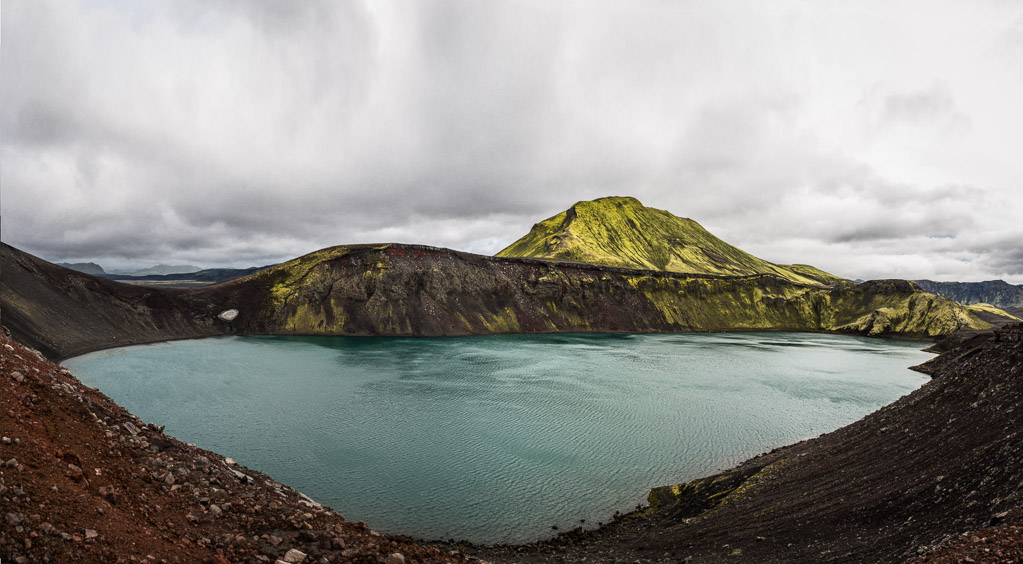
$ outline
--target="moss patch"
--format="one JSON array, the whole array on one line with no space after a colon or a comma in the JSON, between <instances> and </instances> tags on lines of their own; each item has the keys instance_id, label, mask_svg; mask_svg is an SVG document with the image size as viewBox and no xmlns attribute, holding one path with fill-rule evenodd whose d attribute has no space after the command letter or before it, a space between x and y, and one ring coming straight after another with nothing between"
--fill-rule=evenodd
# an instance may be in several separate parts
<instances>
[{"instance_id":1,"label":"moss patch","mask_svg":"<svg viewBox=\"0 0 1023 564\"><path fill-rule=\"evenodd\" d=\"M1004 317L1018 321L1023 321L1022 319L990 304L986 303L978 303L976 304L968 305L967 308L972 311L977 312L982 312Z\"/></svg>"},{"instance_id":2,"label":"moss patch","mask_svg":"<svg viewBox=\"0 0 1023 564\"><path fill-rule=\"evenodd\" d=\"M609 197L590 201L578 202L568 210L536 224L528 234L497 254L499 257L543 257L622 267L686 273L730 275L771 274L799 284L833 284L844 280L807 265L781 266L759 259L717 238L693 220L676 216L666 211L647 207L632 197Z\"/></svg>"}]
</instances>

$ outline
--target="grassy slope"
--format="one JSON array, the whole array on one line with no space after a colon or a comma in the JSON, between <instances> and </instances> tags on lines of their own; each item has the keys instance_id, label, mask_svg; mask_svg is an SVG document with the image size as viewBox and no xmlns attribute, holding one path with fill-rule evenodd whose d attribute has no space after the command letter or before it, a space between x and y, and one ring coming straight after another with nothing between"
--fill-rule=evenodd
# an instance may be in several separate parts
<instances>
[{"instance_id":1,"label":"grassy slope","mask_svg":"<svg viewBox=\"0 0 1023 564\"><path fill-rule=\"evenodd\" d=\"M632 197L610 197L577 203L568 210L535 225L530 233L497 254L503 257L537 257L554 258L614 266L676 272L726 275L775 274L793 282L804 284L832 284L842 279L806 265L781 266L773 264L753 256L717 238L691 219L677 217L667 211L646 207Z\"/></svg>"},{"instance_id":2,"label":"grassy slope","mask_svg":"<svg viewBox=\"0 0 1023 564\"><path fill-rule=\"evenodd\" d=\"M1011 319L1017 321L1023 321L1017 316L1011 314L1002 309L987 303L977 303L968 305L967 308L972 311L979 312L983 312Z\"/></svg>"},{"instance_id":3,"label":"grassy slope","mask_svg":"<svg viewBox=\"0 0 1023 564\"><path fill-rule=\"evenodd\" d=\"M848 279L842 278L829 273L812 266L803 264L792 264L788 265L777 265L780 267L800 275L817 281L827 285L836 285L846 283L851 283Z\"/></svg>"}]
</instances>

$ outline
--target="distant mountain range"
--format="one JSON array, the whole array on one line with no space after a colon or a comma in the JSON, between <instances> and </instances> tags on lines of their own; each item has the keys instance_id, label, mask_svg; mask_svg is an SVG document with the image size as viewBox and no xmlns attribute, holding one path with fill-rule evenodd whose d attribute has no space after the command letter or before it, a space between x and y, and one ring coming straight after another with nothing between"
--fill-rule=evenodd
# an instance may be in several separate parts
<instances>
[{"instance_id":1,"label":"distant mountain range","mask_svg":"<svg viewBox=\"0 0 1023 564\"><path fill-rule=\"evenodd\" d=\"M57 263L57 265L73 270L111 280L160 282L186 279L201 282L217 283L249 275L270 266L252 267L241 269L221 268L205 269L192 265L166 265L162 264L151 267L130 272L120 271L107 271L98 264L91 262L85 263Z\"/></svg>"},{"instance_id":2,"label":"distant mountain range","mask_svg":"<svg viewBox=\"0 0 1023 564\"><path fill-rule=\"evenodd\" d=\"M126 281L148 281L152 282L181 280L186 279L201 282L217 283L249 275L269 267L267 266L240 269L221 268L211 269L206 269L184 273L166 274L133 275L115 274L101 274L97 276L111 280Z\"/></svg>"},{"instance_id":3,"label":"distant mountain range","mask_svg":"<svg viewBox=\"0 0 1023 564\"><path fill-rule=\"evenodd\" d=\"M619 267L683 273L735 276L770 274L799 284L832 285L848 281L808 265L784 265L774 264L749 254L717 238L692 219L678 217L666 211L644 206L639 200L631 197L608 197L590 201L578 202L567 210L536 224L528 234L498 253L498 257L526 257L558 259Z\"/></svg>"},{"instance_id":4,"label":"distant mountain range","mask_svg":"<svg viewBox=\"0 0 1023 564\"><path fill-rule=\"evenodd\" d=\"M1001 280L978 282L938 282L927 280L915 280L914 282L926 291L940 295L966 305L981 303L987 303L1003 309L1023 309L1023 285L1013 285Z\"/></svg>"},{"instance_id":5,"label":"distant mountain range","mask_svg":"<svg viewBox=\"0 0 1023 564\"><path fill-rule=\"evenodd\" d=\"M66 263L63 262L59 263L55 263L59 266L80 272L93 275L99 275L106 274L105 270L98 264L90 262L82 263Z\"/></svg>"},{"instance_id":6,"label":"distant mountain range","mask_svg":"<svg viewBox=\"0 0 1023 564\"><path fill-rule=\"evenodd\" d=\"M123 271L119 270L109 272L112 274L120 274L136 276L157 275L188 274L202 270L201 267L193 265L170 265L160 264L155 266L134 271Z\"/></svg>"},{"instance_id":7,"label":"distant mountain range","mask_svg":"<svg viewBox=\"0 0 1023 564\"><path fill-rule=\"evenodd\" d=\"M192 265L169 265L161 264L151 267L134 271L114 270L107 270L98 264L91 262L84 263L56 263L60 266L88 274L97 275L102 275L106 274L115 275L140 276L155 275L185 274L192 273L202 270L200 267Z\"/></svg>"}]
</instances>

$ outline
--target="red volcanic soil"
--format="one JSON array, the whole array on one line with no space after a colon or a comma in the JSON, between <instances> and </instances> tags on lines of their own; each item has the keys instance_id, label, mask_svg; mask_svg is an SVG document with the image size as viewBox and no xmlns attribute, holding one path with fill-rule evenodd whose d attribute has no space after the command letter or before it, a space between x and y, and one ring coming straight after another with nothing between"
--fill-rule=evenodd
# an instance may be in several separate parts
<instances>
[{"instance_id":1,"label":"red volcanic soil","mask_svg":"<svg viewBox=\"0 0 1023 564\"><path fill-rule=\"evenodd\" d=\"M962 534L959 538L951 541L929 554L910 560L906 564L959 564L992 563L1015 564L1023 563L1023 526L1014 525L982 529L975 532Z\"/></svg>"},{"instance_id":2,"label":"red volcanic soil","mask_svg":"<svg viewBox=\"0 0 1023 564\"><path fill-rule=\"evenodd\" d=\"M968 338L921 368L934 379L891 405L833 433L764 454L719 475L652 491L653 507L623 516L595 531L576 531L529 546L451 547L424 546L406 538L381 535L360 522L353 523L290 488L218 455L167 437L157 425L143 422L38 353L0 334L0 561L5 562L165 562L170 563L315 562L419 563L472 561L464 552L498 562L694 562L904 562L1020 562L1023 525L1023 323Z\"/></svg>"},{"instance_id":3,"label":"red volcanic soil","mask_svg":"<svg viewBox=\"0 0 1023 564\"><path fill-rule=\"evenodd\" d=\"M102 394L83 385L66 370L5 336L0 336L0 544L0 559L3 563L76 562L218 563L267 562L465 563L470 558L432 547L423 547L405 538L381 535L361 522L347 522L344 517L262 474L240 466L219 455L183 443L162 433L160 427L135 417Z\"/></svg>"}]
</instances>

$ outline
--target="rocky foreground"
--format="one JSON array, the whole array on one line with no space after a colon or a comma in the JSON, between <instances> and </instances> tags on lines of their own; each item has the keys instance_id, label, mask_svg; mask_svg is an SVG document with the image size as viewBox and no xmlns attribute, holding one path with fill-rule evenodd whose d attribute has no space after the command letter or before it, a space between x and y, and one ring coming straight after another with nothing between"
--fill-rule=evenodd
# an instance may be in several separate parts
<instances>
[{"instance_id":1,"label":"rocky foreground","mask_svg":"<svg viewBox=\"0 0 1023 564\"><path fill-rule=\"evenodd\" d=\"M268 562L301 563L359 562L392 564L415 563L462 563L473 560L456 552L418 545L408 539L379 534L362 522L347 522L343 516L262 474L240 466L225 457L183 443L162 433L162 428L135 417L102 394L81 384L71 373L5 336L0 336L0 520L0 561L7 563L83 562L212 563Z\"/></svg>"},{"instance_id":2,"label":"rocky foreground","mask_svg":"<svg viewBox=\"0 0 1023 564\"><path fill-rule=\"evenodd\" d=\"M620 517L597 531L572 531L548 541L522 546L424 546L409 539L379 534L362 522L353 523L294 490L223 457L167 437L156 424L144 422L31 349L0 335L0 557L5 562L62 562L273 563L360 562L389 564L474 561L466 553L498 562L763 562L803 562L1022 563L1023 551L1023 324L976 336L922 367L935 378L922 388L854 424L824 436L761 455L719 475L651 491L652 507Z\"/></svg>"}]
</instances>

